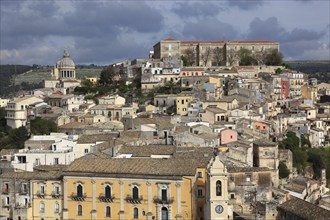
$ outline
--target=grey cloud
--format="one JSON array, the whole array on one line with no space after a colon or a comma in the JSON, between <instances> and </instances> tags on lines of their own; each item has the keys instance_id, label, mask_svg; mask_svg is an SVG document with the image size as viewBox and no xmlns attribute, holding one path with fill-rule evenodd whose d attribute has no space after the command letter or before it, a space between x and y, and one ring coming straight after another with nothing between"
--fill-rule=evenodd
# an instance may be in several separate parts
<instances>
[{"instance_id":1,"label":"grey cloud","mask_svg":"<svg viewBox=\"0 0 330 220\"><path fill-rule=\"evenodd\" d=\"M75 46L77 49L76 53L76 57L71 57L78 63L85 63L106 64L110 64L114 62L123 60L124 59L131 59L139 57L147 57L148 49L138 43L133 39L126 40L120 39L113 41L109 41L107 44L101 43L106 41L105 37L99 39L100 43L94 39L77 38L75 42ZM84 47L79 46L84 44Z\"/></svg>"},{"instance_id":2,"label":"grey cloud","mask_svg":"<svg viewBox=\"0 0 330 220\"><path fill-rule=\"evenodd\" d=\"M75 2L73 11L64 13L55 5L53 1L47 1L47 3L40 1L32 1L27 4L19 4L11 5L11 7L18 7L15 11L20 11L22 7L27 7L34 13L18 13L14 14L9 8L1 9L1 45L1 49L6 49L23 47L37 41L41 41L44 37L55 36L82 37L107 36L109 41L115 39L120 33L125 32L135 31L143 33L150 33L159 31L163 25L163 17L160 12L154 9L142 2L130 2L129 4L118 2ZM62 16L54 16L55 14Z\"/></svg>"},{"instance_id":3,"label":"grey cloud","mask_svg":"<svg viewBox=\"0 0 330 220\"><path fill-rule=\"evenodd\" d=\"M317 40L325 35L325 31L317 32L304 29L300 29L296 28L291 31L288 31L281 27L276 17L271 17L265 20L261 20L260 18L255 18L250 24L250 28L249 32L247 36L248 39L267 39L284 42L293 42L307 40Z\"/></svg>"},{"instance_id":4,"label":"grey cloud","mask_svg":"<svg viewBox=\"0 0 330 220\"><path fill-rule=\"evenodd\" d=\"M285 36L286 32L284 28L280 27L280 26L276 17L271 17L265 20L261 20L260 18L256 18L250 23L250 27L249 32L247 36L248 39L263 39L278 40L279 37L282 38Z\"/></svg>"},{"instance_id":5,"label":"grey cloud","mask_svg":"<svg viewBox=\"0 0 330 220\"><path fill-rule=\"evenodd\" d=\"M228 0L229 7L230 6L234 6L239 8L243 10L251 10L263 5L264 4L264 0Z\"/></svg>"},{"instance_id":6,"label":"grey cloud","mask_svg":"<svg viewBox=\"0 0 330 220\"><path fill-rule=\"evenodd\" d=\"M325 35L326 31L317 32L304 29L299 29L297 28L290 31L287 30L280 25L276 17L271 17L263 21L262 19L256 18L250 23L250 29L247 35L247 39L267 39L276 41L280 42L281 50L286 57L298 57L303 54L311 50L315 50L317 48L321 48L320 41Z\"/></svg>"},{"instance_id":7,"label":"grey cloud","mask_svg":"<svg viewBox=\"0 0 330 220\"><path fill-rule=\"evenodd\" d=\"M194 3L188 2L179 2L172 10L173 12L179 16L183 18L198 17L206 17L218 15L219 11L223 10L223 6L218 2L217 3L209 2L192 2Z\"/></svg>"},{"instance_id":8,"label":"grey cloud","mask_svg":"<svg viewBox=\"0 0 330 220\"><path fill-rule=\"evenodd\" d=\"M96 3L88 2L82 2L78 4L74 13L68 15L65 20L67 22L71 25L77 24L81 26L97 25L101 28L103 27L112 26L123 27L138 31L139 32L144 32L146 33L158 31L162 28L163 24L163 17L161 13L155 9L147 5L143 2L131 2L128 4L124 2L100 2ZM90 10L86 10L87 7ZM83 22L79 22L80 19Z\"/></svg>"},{"instance_id":9,"label":"grey cloud","mask_svg":"<svg viewBox=\"0 0 330 220\"><path fill-rule=\"evenodd\" d=\"M216 40L235 39L237 36L237 31L230 24L224 23L216 19L207 18L207 19L202 20L195 22L187 22L184 27L183 32L183 36L189 40Z\"/></svg>"}]
</instances>

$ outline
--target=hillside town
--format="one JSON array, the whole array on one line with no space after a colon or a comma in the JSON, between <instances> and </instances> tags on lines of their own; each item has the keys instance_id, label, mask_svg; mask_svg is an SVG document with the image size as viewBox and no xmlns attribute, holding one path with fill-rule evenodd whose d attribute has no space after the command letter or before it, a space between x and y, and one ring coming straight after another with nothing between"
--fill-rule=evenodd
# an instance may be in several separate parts
<instances>
[{"instance_id":1,"label":"hillside town","mask_svg":"<svg viewBox=\"0 0 330 220\"><path fill-rule=\"evenodd\" d=\"M23 92L18 96L11 99L0 98L0 107L4 108L6 125L13 129L26 129L28 137L19 148L0 146L0 220L92 219L203 220L238 219L318 219L330 219L329 165L330 127L330 82L321 82L283 64L279 43L267 40L189 41L167 38L156 43L148 57L116 62L103 69L99 77L77 78L75 63L68 50L64 49L63 57L55 63L50 74L52 78L43 80L44 88ZM45 129L46 121L55 124L55 129ZM325 156L329 160L320 160Z\"/></svg>"}]
</instances>

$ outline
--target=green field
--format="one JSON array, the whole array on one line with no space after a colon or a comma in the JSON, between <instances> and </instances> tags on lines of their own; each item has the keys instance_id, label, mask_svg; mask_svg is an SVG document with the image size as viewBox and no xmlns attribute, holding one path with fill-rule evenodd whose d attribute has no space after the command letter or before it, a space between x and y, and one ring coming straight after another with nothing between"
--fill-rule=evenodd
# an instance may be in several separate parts
<instances>
[{"instance_id":1,"label":"green field","mask_svg":"<svg viewBox=\"0 0 330 220\"><path fill-rule=\"evenodd\" d=\"M51 77L51 73L50 69L49 71L41 70L43 71L33 70L16 76L14 80L16 86L24 82L31 84L36 84L41 82L44 80L50 79ZM101 68L97 68L91 69L84 68L82 69L76 69L76 75L78 79L82 79L88 77L95 77L99 78L100 74L102 70Z\"/></svg>"}]
</instances>

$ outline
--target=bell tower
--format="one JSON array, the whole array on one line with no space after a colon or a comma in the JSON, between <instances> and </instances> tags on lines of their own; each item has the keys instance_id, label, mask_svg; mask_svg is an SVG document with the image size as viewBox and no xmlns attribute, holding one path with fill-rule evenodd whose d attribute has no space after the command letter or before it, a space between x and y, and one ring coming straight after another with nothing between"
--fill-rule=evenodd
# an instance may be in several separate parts
<instances>
[{"instance_id":1,"label":"bell tower","mask_svg":"<svg viewBox=\"0 0 330 220\"><path fill-rule=\"evenodd\" d=\"M209 166L208 171L208 181L209 185L207 191L207 213L211 216L206 216L206 219L232 219L232 212L228 205L228 174L225 166L223 162L221 161L219 156L216 156Z\"/></svg>"}]
</instances>

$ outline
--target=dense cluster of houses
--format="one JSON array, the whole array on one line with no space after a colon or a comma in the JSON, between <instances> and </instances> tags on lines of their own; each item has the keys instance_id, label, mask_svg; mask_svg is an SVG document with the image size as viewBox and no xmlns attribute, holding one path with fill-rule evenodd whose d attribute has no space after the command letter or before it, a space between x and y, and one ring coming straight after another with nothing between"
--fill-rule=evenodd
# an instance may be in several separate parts
<instances>
[{"instance_id":1,"label":"dense cluster of houses","mask_svg":"<svg viewBox=\"0 0 330 220\"><path fill-rule=\"evenodd\" d=\"M97 101L85 99L84 95L75 95L70 91L81 82L76 79L74 64L67 50L54 67L51 80L46 80L44 89L9 100L1 99L1 107L5 107L7 124L14 129L23 126L29 128L30 120L39 117L54 121L58 126L58 132L47 135L32 135L21 150L4 149L0 151L1 161L0 187L1 191L0 210L0 219L158 219L162 220L175 219L233 219L237 217L245 219L327 219L330 215L330 197L325 169L318 180L299 175L292 164L292 152L287 149L279 149L278 142L284 139L289 130L310 140L312 147L318 148L328 146L330 133L330 83L320 83L303 73L286 69L281 66L236 66L231 60L232 50L247 49L257 53L280 48L278 43L269 41L189 42L170 39L164 39L155 45L149 58L129 60L111 65L117 79L125 80L128 84L139 77L143 93L170 83L181 88L181 93L157 94L145 103L137 103L117 94L110 94L97 97ZM291 173L287 179L279 179L279 162L284 162ZM180 57L187 56L189 51L197 51L191 66L183 66ZM216 53L220 48L221 54Z\"/></svg>"}]
</instances>

